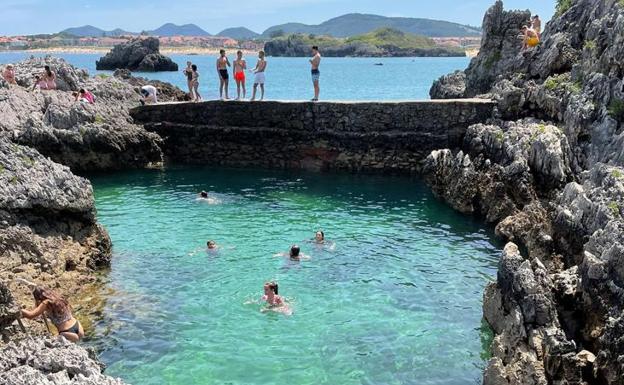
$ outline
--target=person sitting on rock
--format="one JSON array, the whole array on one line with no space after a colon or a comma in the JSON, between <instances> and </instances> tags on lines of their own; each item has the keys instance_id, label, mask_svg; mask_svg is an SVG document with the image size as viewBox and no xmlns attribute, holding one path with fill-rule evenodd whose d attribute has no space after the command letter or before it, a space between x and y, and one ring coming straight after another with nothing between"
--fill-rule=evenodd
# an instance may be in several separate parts
<instances>
[{"instance_id":1,"label":"person sitting on rock","mask_svg":"<svg viewBox=\"0 0 624 385\"><path fill-rule=\"evenodd\" d=\"M529 47L533 48L537 46L539 44L540 40L537 33L534 30L527 26L523 26L521 30L523 35L523 42L522 49L523 51L528 49Z\"/></svg>"},{"instance_id":2,"label":"person sitting on rock","mask_svg":"<svg viewBox=\"0 0 624 385\"><path fill-rule=\"evenodd\" d=\"M193 78L192 67L192 63L191 61L187 61L187 66L183 71L183 72L187 79L187 85L189 89L189 93L191 101L195 101L195 97L193 89Z\"/></svg>"},{"instance_id":3,"label":"person sitting on rock","mask_svg":"<svg viewBox=\"0 0 624 385\"><path fill-rule=\"evenodd\" d=\"M59 335L72 342L77 342L84 337L84 331L82 326L78 320L73 317L69 303L57 293L49 289L37 286L32 292L35 302L36 308L32 310L21 309L22 316L29 319L33 319L41 315L50 319L59 332Z\"/></svg>"},{"instance_id":4,"label":"person sitting on rock","mask_svg":"<svg viewBox=\"0 0 624 385\"><path fill-rule=\"evenodd\" d=\"M8 64L2 73L2 76L7 83L15 85L16 84L15 73L14 68L12 64Z\"/></svg>"},{"instance_id":5,"label":"person sitting on rock","mask_svg":"<svg viewBox=\"0 0 624 385\"><path fill-rule=\"evenodd\" d=\"M75 98L75 101L77 101L90 104L95 104L95 99L94 95L90 92L85 90L86 89L80 89L79 92L74 92L73 94Z\"/></svg>"},{"instance_id":6,"label":"person sitting on rock","mask_svg":"<svg viewBox=\"0 0 624 385\"><path fill-rule=\"evenodd\" d=\"M523 26L521 30L523 39L523 45L522 49L525 50L536 47L540 42L537 32L527 25L528 26Z\"/></svg>"},{"instance_id":7,"label":"person sitting on rock","mask_svg":"<svg viewBox=\"0 0 624 385\"><path fill-rule=\"evenodd\" d=\"M148 85L143 86L140 91L143 98L141 101L142 106L143 105L147 103L156 103L158 102L157 97L157 89L153 86L148 84Z\"/></svg>"},{"instance_id":8,"label":"person sitting on rock","mask_svg":"<svg viewBox=\"0 0 624 385\"><path fill-rule=\"evenodd\" d=\"M45 67L44 65L44 71L40 77L39 87L43 90L54 90L57 88L56 79L56 75L51 70L50 66L46 65Z\"/></svg>"}]
</instances>

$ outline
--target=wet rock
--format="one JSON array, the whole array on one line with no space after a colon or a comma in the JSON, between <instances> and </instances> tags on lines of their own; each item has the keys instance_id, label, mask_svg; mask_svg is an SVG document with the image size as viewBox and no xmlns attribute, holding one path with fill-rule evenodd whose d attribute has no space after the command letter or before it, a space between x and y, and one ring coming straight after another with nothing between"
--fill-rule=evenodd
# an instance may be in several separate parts
<instances>
[{"instance_id":1,"label":"wet rock","mask_svg":"<svg viewBox=\"0 0 624 385\"><path fill-rule=\"evenodd\" d=\"M165 71L178 71L178 65L169 58L160 54L159 49L159 42L158 38L152 37L146 38L136 38L125 43L117 45L108 53L103 57L96 61L96 70L105 70L128 69L132 71L148 72Z\"/></svg>"}]
</instances>

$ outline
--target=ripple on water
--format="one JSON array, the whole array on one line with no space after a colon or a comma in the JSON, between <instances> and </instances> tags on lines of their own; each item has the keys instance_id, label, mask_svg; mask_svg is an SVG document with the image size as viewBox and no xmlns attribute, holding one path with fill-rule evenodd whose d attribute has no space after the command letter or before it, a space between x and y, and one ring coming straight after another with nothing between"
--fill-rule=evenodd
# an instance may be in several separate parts
<instances>
[{"instance_id":1,"label":"ripple on water","mask_svg":"<svg viewBox=\"0 0 624 385\"><path fill-rule=\"evenodd\" d=\"M486 282L494 277L498 246L492 243L491 234L472 219L459 215L436 201L418 181L396 178L298 174L271 172L191 169L175 169L164 172L148 171L93 177L99 219L108 229L113 240L115 257L109 279L113 291L93 342L102 349L102 358L109 366L108 373L136 384L195 384L216 383L247 384L462 384L480 381L482 362L481 295ZM265 280L279 280L281 292L293 306L293 316L260 312L261 304L248 302L259 299ZM312 260L293 262L273 255L285 251L296 242ZM323 229L336 246L324 247L308 242L316 229ZM198 191L209 190L219 204L206 204L195 199ZM206 239L215 239L222 247L216 252L205 252Z\"/></svg>"}]
</instances>

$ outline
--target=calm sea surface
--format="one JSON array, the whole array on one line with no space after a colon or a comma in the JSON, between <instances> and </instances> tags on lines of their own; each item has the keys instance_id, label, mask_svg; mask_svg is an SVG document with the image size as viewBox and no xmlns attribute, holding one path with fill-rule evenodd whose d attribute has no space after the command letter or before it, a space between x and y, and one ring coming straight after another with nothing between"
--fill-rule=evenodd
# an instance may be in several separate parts
<instances>
[{"instance_id":1,"label":"calm sea surface","mask_svg":"<svg viewBox=\"0 0 624 385\"><path fill-rule=\"evenodd\" d=\"M380 100L429 99L428 93L433 81L443 75L458 69L466 69L470 58L324 58L321 67L321 99L348 100ZM304 100L313 97L308 58L268 58L268 66L266 74L266 99L274 99ZM218 99L218 79L215 62L217 56L195 55L169 55L173 60L179 64L181 72L135 73L135 75L170 82L187 91L186 80L181 71L189 60L197 64L200 72L200 92L205 99ZM95 61L102 55L98 54L57 54L74 65L89 70L89 74L102 73L110 73L110 71L95 71ZM31 53L6 53L0 53L0 64L18 61L30 57ZM237 91L230 72L230 95L235 96ZM248 97L250 97L253 75L248 73ZM256 56L247 58L249 68L255 66ZM235 58L230 54L230 61ZM374 65L381 62L382 66Z\"/></svg>"},{"instance_id":2,"label":"calm sea surface","mask_svg":"<svg viewBox=\"0 0 624 385\"><path fill-rule=\"evenodd\" d=\"M489 231L476 220L459 214L436 200L421 182L407 178L356 176L198 168L175 168L164 171L137 171L92 177L100 221L109 231L114 244L114 257L108 285L113 291L90 343L99 348L109 375L118 376L135 385L252 384L298 385L307 384L347 385L354 384L480 384L490 332L482 326L481 298L485 284L494 278L499 248ZM261 312L260 297L266 280L279 281L279 291L292 306L293 315ZM296 242L311 259L295 263L273 255L285 251ZM324 247L309 242L316 229L323 229L330 244ZM196 193L207 189L217 201L212 204L196 200ZM217 252L208 252L204 245L209 238L221 245Z\"/></svg>"}]
</instances>

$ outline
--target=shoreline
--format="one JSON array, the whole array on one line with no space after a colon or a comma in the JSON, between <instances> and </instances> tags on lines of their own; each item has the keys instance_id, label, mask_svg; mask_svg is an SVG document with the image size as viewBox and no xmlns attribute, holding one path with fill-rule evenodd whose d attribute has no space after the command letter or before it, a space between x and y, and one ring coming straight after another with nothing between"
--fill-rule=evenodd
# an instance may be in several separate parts
<instances>
[{"instance_id":1,"label":"shoreline","mask_svg":"<svg viewBox=\"0 0 624 385\"><path fill-rule=\"evenodd\" d=\"M110 51L113 47L53 47L51 48L39 48L20 50L16 50L4 49L0 50L0 54L9 53L51 54L100 54L104 55ZM161 47L160 53L164 55L195 55L218 56L220 48L194 47ZM234 48L226 48L226 50L234 52L240 50L247 56L252 55L257 55L259 51L253 50ZM478 49L465 49L466 57L470 58L475 57L478 53ZM343 56L340 58L352 58L350 57L364 58L368 57L373 58L381 58L376 56ZM399 58L405 56L386 56L390 58ZM272 57L286 57L284 56L269 56Z\"/></svg>"}]
</instances>

